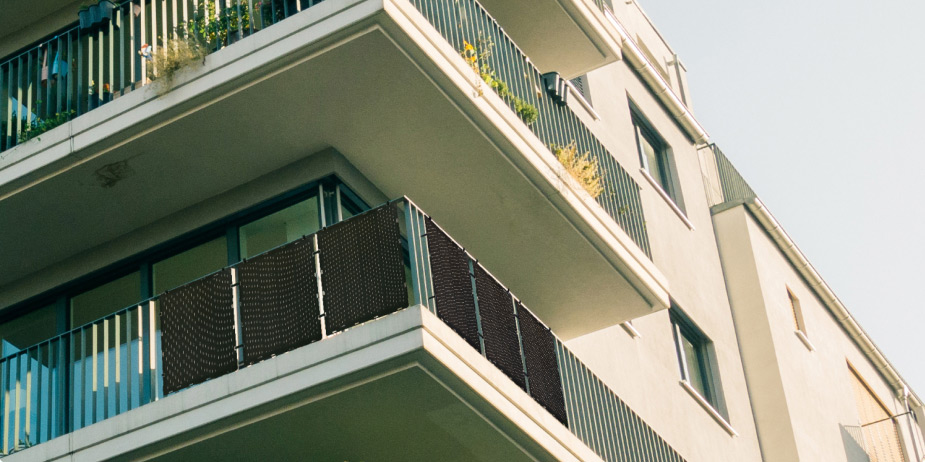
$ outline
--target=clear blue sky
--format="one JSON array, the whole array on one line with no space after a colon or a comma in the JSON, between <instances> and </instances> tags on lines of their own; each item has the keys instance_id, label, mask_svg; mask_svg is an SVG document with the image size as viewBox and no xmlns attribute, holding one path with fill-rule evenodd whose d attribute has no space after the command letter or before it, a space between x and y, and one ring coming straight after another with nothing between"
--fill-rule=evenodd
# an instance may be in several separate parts
<instances>
[{"instance_id":1,"label":"clear blue sky","mask_svg":"<svg viewBox=\"0 0 925 462\"><path fill-rule=\"evenodd\" d=\"M917 393L925 398L925 369L922 355L925 345L925 304L918 293L925 285L925 210L922 204L925 173L922 144L925 139L925 43L925 2L905 0L814 0L762 2L735 0L638 0L687 67L694 113L714 140L727 154L831 287Z\"/></svg>"}]
</instances>

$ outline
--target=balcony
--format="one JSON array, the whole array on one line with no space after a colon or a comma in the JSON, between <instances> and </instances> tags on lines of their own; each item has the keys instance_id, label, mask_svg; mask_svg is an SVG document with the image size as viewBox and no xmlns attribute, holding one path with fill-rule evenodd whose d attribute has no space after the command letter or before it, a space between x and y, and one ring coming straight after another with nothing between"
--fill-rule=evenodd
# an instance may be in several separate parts
<instances>
[{"instance_id":1,"label":"balcony","mask_svg":"<svg viewBox=\"0 0 925 462\"><path fill-rule=\"evenodd\" d=\"M570 79L621 59L621 44L606 30L607 26L604 17L605 0L534 0L526 2L514 2L502 0L483 0L482 5L502 25L505 30L543 72L555 71Z\"/></svg>"},{"instance_id":2,"label":"balcony","mask_svg":"<svg viewBox=\"0 0 925 462\"><path fill-rule=\"evenodd\" d=\"M0 264L0 288L53 265L318 152L334 148L387 196L409 194L423 198L422 205L446 217L445 225L512 285L566 339L668 307L667 282L648 258L649 246L637 185L577 116L542 90L539 71L477 2L442 0L333 0L282 13L291 16L248 34L236 29L228 31L229 42L209 55L201 67L181 72L168 93L144 80L146 63L132 50L154 30L167 31L172 24L152 23L172 14L139 10L146 22L132 39L132 20L117 30L97 31L96 39L80 35L63 48L82 57L68 74L76 99L40 99L57 110L58 100L82 115L0 154L0 245L6 257ZM41 70L33 66L64 37L60 33L50 46L44 41L14 59L34 64L14 86L3 86L0 105L9 114L11 92L33 95L15 98L27 106L21 113L45 117L51 108L38 108L39 92L68 92L41 85ZM604 191L595 202L559 164L549 146L574 143L601 163ZM460 55L465 43L492 43L487 62L516 98L498 96ZM526 124L516 110L521 102L536 108L536 120ZM114 96L91 103L107 83ZM95 93L76 91L94 75ZM18 117L5 119L7 133L15 134ZM2 68L8 76L15 65L7 59ZM581 307L558 310L581 298ZM565 277L567 290L554 289ZM123 6L118 15L135 15ZM68 233L60 233L61 223L68 223Z\"/></svg>"},{"instance_id":3,"label":"balcony","mask_svg":"<svg viewBox=\"0 0 925 462\"><path fill-rule=\"evenodd\" d=\"M684 461L677 453L599 380L528 308L409 199L386 204L100 319L0 360L0 434L5 460L50 459L67 455L97 459L117 457L167 460L195 457L277 457L374 459L390 454L408 454L408 460L548 460L624 460L631 455L654 461Z\"/></svg>"}]
</instances>

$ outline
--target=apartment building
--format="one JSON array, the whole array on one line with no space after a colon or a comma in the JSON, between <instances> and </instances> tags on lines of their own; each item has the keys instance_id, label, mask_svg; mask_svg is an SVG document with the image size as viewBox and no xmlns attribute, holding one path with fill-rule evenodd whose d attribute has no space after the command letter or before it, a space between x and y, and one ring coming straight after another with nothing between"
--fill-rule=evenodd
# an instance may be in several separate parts
<instances>
[{"instance_id":1,"label":"apartment building","mask_svg":"<svg viewBox=\"0 0 925 462\"><path fill-rule=\"evenodd\" d=\"M921 401L837 299L694 117L684 66L635 2L596 0L138 0L97 3L9 0L0 16L0 445L3 460L257 460L920 461L925 455Z\"/></svg>"}]
</instances>

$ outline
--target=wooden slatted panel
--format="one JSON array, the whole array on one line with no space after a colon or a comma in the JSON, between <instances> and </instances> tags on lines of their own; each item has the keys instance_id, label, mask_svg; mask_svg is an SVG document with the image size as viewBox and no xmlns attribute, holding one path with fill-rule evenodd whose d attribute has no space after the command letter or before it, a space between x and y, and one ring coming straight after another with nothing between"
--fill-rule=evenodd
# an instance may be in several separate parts
<instances>
[{"instance_id":1,"label":"wooden slatted panel","mask_svg":"<svg viewBox=\"0 0 925 462\"><path fill-rule=\"evenodd\" d=\"M903 454L897 427L895 421L890 418L892 414L854 369L850 369L853 389L854 389L860 422L868 454L871 462L906 462Z\"/></svg>"}]
</instances>

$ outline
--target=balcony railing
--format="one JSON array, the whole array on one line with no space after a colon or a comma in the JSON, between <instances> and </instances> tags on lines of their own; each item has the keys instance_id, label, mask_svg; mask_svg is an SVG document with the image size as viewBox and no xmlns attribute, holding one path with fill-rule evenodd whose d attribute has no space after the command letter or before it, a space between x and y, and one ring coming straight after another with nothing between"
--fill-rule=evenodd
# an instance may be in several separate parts
<instances>
[{"instance_id":1,"label":"balcony railing","mask_svg":"<svg viewBox=\"0 0 925 462\"><path fill-rule=\"evenodd\" d=\"M525 305L407 198L391 202L110 315L0 360L0 433L4 453L26 448L157 400L166 395L325 338L352 327L416 304L425 306L603 458L608 461L638 460L679 462L684 460L580 361Z\"/></svg>"},{"instance_id":2,"label":"balcony railing","mask_svg":"<svg viewBox=\"0 0 925 462\"><path fill-rule=\"evenodd\" d=\"M134 0L121 3L114 11L112 21L90 33L75 25L60 31L0 63L0 152L136 89L155 78L149 60L141 54L149 51L153 56L168 43L167 38L194 30L200 31L213 52L321 1L317 0L226 0L224 8L212 0ZM543 89L542 75L476 0L409 0L454 48L463 52L467 43L479 47L479 67L492 70L496 81L505 83L509 96L505 97L512 109L522 114L537 137L552 150L575 143L579 154L587 153L599 163L603 191L596 200L647 255L651 256L638 185L570 108L558 104ZM535 121L523 111L535 108Z\"/></svg>"},{"instance_id":3,"label":"balcony railing","mask_svg":"<svg viewBox=\"0 0 925 462\"><path fill-rule=\"evenodd\" d=\"M712 144L708 148L705 157L709 164L713 164L715 169L708 169L706 181L708 188L708 198L711 206L729 203L742 203L757 198L756 194L731 162L716 145Z\"/></svg>"},{"instance_id":4,"label":"balcony railing","mask_svg":"<svg viewBox=\"0 0 925 462\"><path fill-rule=\"evenodd\" d=\"M497 23L476 0L409 0L453 48L467 54L467 44L475 48L468 56L476 55L473 63L476 72L483 73L487 70L494 73L492 80L503 82L508 92L517 98L505 98L516 113L525 103L537 108L537 119L528 126L540 140L552 150L575 143L579 154L589 153L591 158L598 162L602 175L603 192L596 200L646 254L651 257L650 249L638 185L590 130L567 105L559 105L544 89L542 74Z\"/></svg>"},{"instance_id":5,"label":"balcony railing","mask_svg":"<svg viewBox=\"0 0 925 462\"><path fill-rule=\"evenodd\" d=\"M153 56L178 33L187 34L198 31L209 51L215 51L322 1L322 0L128 0L116 4L110 21L88 28L82 28L78 22L56 32L0 62L0 153L72 118L88 112L148 83L155 75L146 54Z\"/></svg>"}]
</instances>

